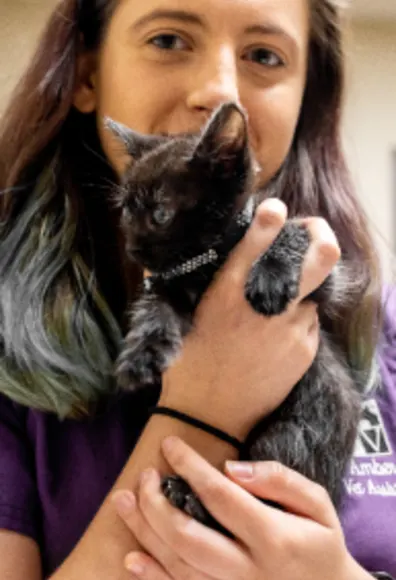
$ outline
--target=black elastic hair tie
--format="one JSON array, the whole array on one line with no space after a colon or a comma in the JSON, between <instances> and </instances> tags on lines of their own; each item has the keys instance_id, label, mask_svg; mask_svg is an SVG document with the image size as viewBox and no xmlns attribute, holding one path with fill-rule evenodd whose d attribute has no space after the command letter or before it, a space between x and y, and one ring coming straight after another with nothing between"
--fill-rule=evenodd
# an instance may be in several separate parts
<instances>
[{"instance_id":1,"label":"black elastic hair tie","mask_svg":"<svg viewBox=\"0 0 396 580\"><path fill-rule=\"evenodd\" d=\"M183 413L167 407L161 406L157 406L150 409L150 415L162 415L171 417L193 426L206 432L231 445L239 451L243 448L243 444L236 438L221 430L195 418Z\"/></svg>"}]
</instances>

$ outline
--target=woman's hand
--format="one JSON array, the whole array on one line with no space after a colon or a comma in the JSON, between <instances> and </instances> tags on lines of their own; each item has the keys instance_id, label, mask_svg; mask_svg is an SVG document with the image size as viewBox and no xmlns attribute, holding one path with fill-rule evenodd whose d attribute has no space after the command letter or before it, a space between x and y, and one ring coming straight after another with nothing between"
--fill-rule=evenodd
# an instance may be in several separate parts
<instances>
[{"instance_id":1,"label":"woman's hand","mask_svg":"<svg viewBox=\"0 0 396 580\"><path fill-rule=\"evenodd\" d=\"M316 305L302 300L322 283L338 260L340 252L335 236L325 221L320 218L305 219L312 241L304 261L299 295L281 315L267 318L255 312L244 296L245 282L254 261L268 249L286 221L286 206L278 200L270 199L260 205L251 226L243 239L238 245L203 298L196 312L194 328L185 339L180 357L164 375L160 404L172 407L212 424L241 439L245 438L257 421L280 405L313 362L318 347L318 328Z\"/></svg>"},{"instance_id":2,"label":"woman's hand","mask_svg":"<svg viewBox=\"0 0 396 580\"><path fill-rule=\"evenodd\" d=\"M186 479L215 518L233 533L235 539L231 540L204 526L172 507L160 491L158 475L153 471L146 473L142 480L137 502L131 492L116 492L116 506L124 494L135 502L133 507L119 513L147 553L133 552L126 557L125 565L136 577L149 580L288 580L368 580L372 577L356 563L347 551L337 515L325 490L297 473L276 463L242 463L244 471L232 470L232 462L228 467L228 478L216 470L179 439L173 437L165 441L163 449L166 459L176 473ZM263 504L251 494L282 504L287 511L282 511Z\"/></svg>"}]
</instances>

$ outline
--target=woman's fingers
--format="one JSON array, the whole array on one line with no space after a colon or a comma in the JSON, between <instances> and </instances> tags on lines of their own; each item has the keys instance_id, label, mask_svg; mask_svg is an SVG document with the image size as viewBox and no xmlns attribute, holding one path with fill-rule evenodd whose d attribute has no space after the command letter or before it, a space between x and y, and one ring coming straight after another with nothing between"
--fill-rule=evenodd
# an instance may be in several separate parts
<instances>
[{"instance_id":1,"label":"woman's fingers","mask_svg":"<svg viewBox=\"0 0 396 580\"><path fill-rule=\"evenodd\" d=\"M275 198L264 200L257 208L252 224L241 241L232 252L222 271L228 274L222 278L228 279L229 274L239 288L244 288L249 273L254 263L273 243L287 221L287 208L283 202ZM311 240L310 246L305 257L300 286L300 300L315 290L327 277L339 259L341 254L340 248L335 235L325 219L317 217L309 217L297 221L306 226L309 232Z\"/></svg>"},{"instance_id":2,"label":"woman's fingers","mask_svg":"<svg viewBox=\"0 0 396 580\"><path fill-rule=\"evenodd\" d=\"M284 516L281 512L268 507L261 503L254 497L235 483L231 481L209 464L192 449L177 437L170 437L163 442L163 450L165 458L175 472L188 482L191 487L197 494L212 516L228 530L247 547L255 546L259 537L270 542L273 526L273 518Z\"/></svg>"},{"instance_id":3,"label":"woman's fingers","mask_svg":"<svg viewBox=\"0 0 396 580\"><path fill-rule=\"evenodd\" d=\"M180 555L168 545L161 536L157 534L142 512L133 493L126 490L115 492L113 498L117 511L147 555L137 552L129 553L125 559L125 567L136 576L142 578L164 580L170 578L182 578L189 577L194 570L194 580L214 580L213 576L208 576L197 569L195 569L182 559ZM170 535L172 531L172 519L168 518L166 525L166 535ZM126 496L129 500L129 505L126 509L123 500Z\"/></svg>"},{"instance_id":4,"label":"woman's fingers","mask_svg":"<svg viewBox=\"0 0 396 580\"><path fill-rule=\"evenodd\" d=\"M295 334L294 349L298 350L300 357L300 362L302 366L302 375L310 367L317 353L319 342L319 330L320 326L317 305L310 301L300 303L298 308L293 313L291 323L293 325Z\"/></svg>"},{"instance_id":5,"label":"woman's fingers","mask_svg":"<svg viewBox=\"0 0 396 580\"><path fill-rule=\"evenodd\" d=\"M312 520L327 527L334 528L338 526L338 519L330 499L325 489L297 472L277 462L226 462L226 473L236 482L252 494L258 497L276 502L285 507L288 511Z\"/></svg>"},{"instance_id":6,"label":"woman's fingers","mask_svg":"<svg viewBox=\"0 0 396 580\"><path fill-rule=\"evenodd\" d=\"M144 580L173 580L173 578L165 571L161 565L148 555L138 552L133 552L126 557L125 562L126 569L133 575L133 578L138 578Z\"/></svg>"},{"instance_id":7,"label":"woman's fingers","mask_svg":"<svg viewBox=\"0 0 396 580\"><path fill-rule=\"evenodd\" d=\"M295 472L274 462L231 462L226 465L227 478L175 436L163 441L163 451L166 459L175 472L188 482L214 517L235 535L234 541L208 528L171 506L161 491L159 474L154 470L147 470L140 484L138 502L132 501L132 508L118 512L148 555L133 553L126 558L126 566L137 578L163 580L193 579L198 580L228 580L232 578L273 578L280 574L285 578L297 576L303 578L313 577L316 569L326 570L335 563L335 572L331 570L329 575L348 576L343 572L347 567L345 545L340 524L329 497L323 488ZM277 503L287 509L283 510L262 503L255 496ZM138 572L140 564L146 572ZM121 492L133 497L131 492Z\"/></svg>"},{"instance_id":8,"label":"woman's fingers","mask_svg":"<svg viewBox=\"0 0 396 580\"><path fill-rule=\"evenodd\" d=\"M145 519L154 531L168 546L171 551L179 554L183 562L191 567L191 568L218 580L228 580L228 571L232 569L239 573L239 577L244 577L249 569L248 556L235 542L197 522L179 510L172 507L161 491L159 477L155 471L149 471L139 490L139 507ZM178 570L180 575L175 574L176 578L182 577L180 561L170 567L165 565L170 572Z\"/></svg>"},{"instance_id":9,"label":"woman's fingers","mask_svg":"<svg viewBox=\"0 0 396 580\"><path fill-rule=\"evenodd\" d=\"M307 228L311 238L311 242L304 260L301 276L298 301L308 296L323 283L339 260L341 251L335 235L333 231L325 220L321 218L307 218L301 221Z\"/></svg>"},{"instance_id":10,"label":"woman's fingers","mask_svg":"<svg viewBox=\"0 0 396 580\"><path fill-rule=\"evenodd\" d=\"M221 290L221 284L226 285L227 295L233 289L232 295L236 292L240 295L244 294L246 281L253 265L258 258L268 250L286 223L287 215L287 208L280 200L273 198L264 201L257 208L252 224L241 241L231 253L229 258L219 273L216 283L217 290ZM306 227L310 235L310 245L304 258L301 275L299 294L295 301L296 305L322 284L338 261L341 254L340 248L333 230L323 218L315 217L311 217L297 220Z\"/></svg>"},{"instance_id":11,"label":"woman's fingers","mask_svg":"<svg viewBox=\"0 0 396 580\"><path fill-rule=\"evenodd\" d=\"M272 244L285 223L287 215L287 209L284 203L277 199L271 198L261 203L257 209L252 223L241 242L235 247L226 263L222 269L225 275L220 277L219 285L223 279L225 284L229 285L229 276L231 276L235 285L235 290L244 292L245 283L253 264Z\"/></svg>"}]
</instances>

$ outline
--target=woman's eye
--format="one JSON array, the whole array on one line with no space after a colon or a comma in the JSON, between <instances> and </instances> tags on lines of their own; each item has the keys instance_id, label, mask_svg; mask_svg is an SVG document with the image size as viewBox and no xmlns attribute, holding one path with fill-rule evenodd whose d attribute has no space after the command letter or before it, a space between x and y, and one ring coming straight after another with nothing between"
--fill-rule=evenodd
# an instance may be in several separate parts
<instances>
[{"instance_id":1,"label":"woman's eye","mask_svg":"<svg viewBox=\"0 0 396 580\"><path fill-rule=\"evenodd\" d=\"M268 49L260 48L250 50L247 56L248 60L252 60L252 61L264 66L272 68L277 68L285 66L285 61L274 52Z\"/></svg>"},{"instance_id":2,"label":"woman's eye","mask_svg":"<svg viewBox=\"0 0 396 580\"><path fill-rule=\"evenodd\" d=\"M150 44L161 50L170 50L168 51L177 50L184 50L187 48L187 44L179 35L175 34L168 33L166 34L161 34L154 37L150 39L149 44Z\"/></svg>"},{"instance_id":3,"label":"woman's eye","mask_svg":"<svg viewBox=\"0 0 396 580\"><path fill-rule=\"evenodd\" d=\"M160 225L164 225L171 221L174 216L175 211L171 208L160 205L154 210L153 215L153 219L156 224Z\"/></svg>"}]
</instances>

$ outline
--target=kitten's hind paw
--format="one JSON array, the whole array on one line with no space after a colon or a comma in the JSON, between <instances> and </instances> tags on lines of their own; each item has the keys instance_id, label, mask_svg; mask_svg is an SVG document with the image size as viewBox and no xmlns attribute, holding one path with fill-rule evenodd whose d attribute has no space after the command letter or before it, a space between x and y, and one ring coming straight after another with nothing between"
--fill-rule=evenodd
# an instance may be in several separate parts
<instances>
[{"instance_id":1,"label":"kitten's hind paw","mask_svg":"<svg viewBox=\"0 0 396 580\"><path fill-rule=\"evenodd\" d=\"M173 506L183 511L201 523L229 537L232 537L228 530L227 530L213 518L201 502L198 497L184 480L178 476L167 476L162 479L161 488L164 494Z\"/></svg>"}]
</instances>

